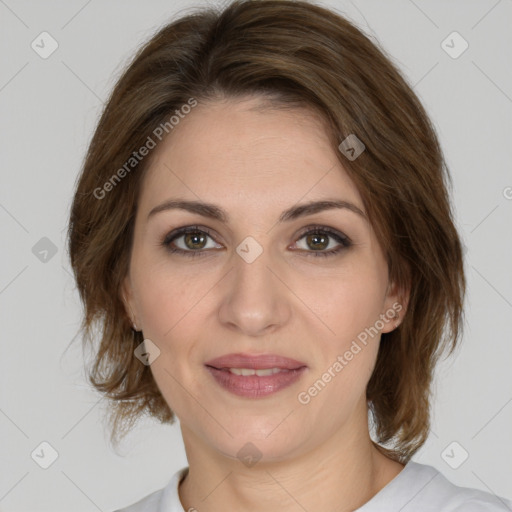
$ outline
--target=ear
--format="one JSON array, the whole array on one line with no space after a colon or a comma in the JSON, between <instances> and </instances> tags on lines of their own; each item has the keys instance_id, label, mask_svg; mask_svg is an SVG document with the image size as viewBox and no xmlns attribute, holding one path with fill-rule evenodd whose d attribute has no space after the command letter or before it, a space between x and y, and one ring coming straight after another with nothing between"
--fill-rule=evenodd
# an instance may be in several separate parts
<instances>
[{"instance_id":1,"label":"ear","mask_svg":"<svg viewBox=\"0 0 512 512\"><path fill-rule=\"evenodd\" d=\"M136 309L134 299L133 289L129 275L127 275L123 280L120 291L121 299L124 305L126 314L132 326L136 331L140 330L138 319L136 315Z\"/></svg>"},{"instance_id":2,"label":"ear","mask_svg":"<svg viewBox=\"0 0 512 512\"><path fill-rule=\"evenodd\" d=\"M408 306L410 295L410 287L404 288L399 286L393 282L389 282L381 314L381 318L385 325L381 332L384 333L390 332L398 328L401 322L402 322Z\"/></svg>"}]
</instances>

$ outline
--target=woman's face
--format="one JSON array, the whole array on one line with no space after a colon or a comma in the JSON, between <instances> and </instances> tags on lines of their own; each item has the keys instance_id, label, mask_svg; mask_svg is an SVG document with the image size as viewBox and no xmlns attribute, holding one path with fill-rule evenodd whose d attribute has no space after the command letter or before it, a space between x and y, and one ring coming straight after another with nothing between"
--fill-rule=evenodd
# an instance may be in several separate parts
<instances>
[{"instance_id":1,"label":"woman's face","mask_svg":"<svg viewBox=\"0 0 512 512\"><path fill-rule=\"evenodd\" d=\"M307 452L338 435L354 440L368 435L365 390L375 364L381 333L394 329L392 313L402 308L389 279L384 255L366 218L360 194L338 161L319 119L306 111L249 110L259 102L254 98L198 106L177 125L156 152L144 180L137 212L130 268L123 292L143 336L157 346L161 353L151 364L151 370L163 396L180 421L185 443L202 444L204 448L232 457L252 456L274 461ZM302 206L321 201L343 201L354 206L306 209ZM171 207L170 201L208 203L214 208L187 209ZM180 228L189 228L189 233L175 233Z\"/></svg>"}]
</instances>

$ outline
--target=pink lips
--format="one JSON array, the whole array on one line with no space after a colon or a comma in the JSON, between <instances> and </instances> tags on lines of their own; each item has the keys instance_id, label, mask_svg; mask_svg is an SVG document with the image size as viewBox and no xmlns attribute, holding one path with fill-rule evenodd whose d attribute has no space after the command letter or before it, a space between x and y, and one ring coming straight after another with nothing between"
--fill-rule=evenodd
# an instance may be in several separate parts
<instances>
[{"instance_id":1,"label":"pink lips","mask_svg":"<svg viewBox=\"0 0 512 512\"><path fill-rule=\"evenodd\" d=\"M254 398L267 396L287 387L298 380L307 367L304 363L293 359L271 354L253 356L242 354L230 354L208 361L205 365L218 384L235 395ZM262 376L254 375L237 375L229 371L230 368L261 370L276 368L282 370L277 373Z\"/></svg>"},{"instance_id":2,"label":"pink lips","mask_svg":"<svg viewBox=\"0 0 512 512\"><path fill-rule=\"evenodd\" d=\"M292 370L307 366L303 363L289 358L271 354L254 356L236 353L234 354L230 354L216 358L205 363L208 366L220 369L225 368L239 368L256 369L279 368Z\"/></svg>"}]
</instances>

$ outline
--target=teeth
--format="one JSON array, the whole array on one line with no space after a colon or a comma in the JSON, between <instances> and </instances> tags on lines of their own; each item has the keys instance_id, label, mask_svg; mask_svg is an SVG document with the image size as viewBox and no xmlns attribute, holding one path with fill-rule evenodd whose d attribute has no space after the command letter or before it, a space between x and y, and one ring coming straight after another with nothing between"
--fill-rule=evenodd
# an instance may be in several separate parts
<instances>
[{"instance_id":1,"label":"teeth","mask_svg":"<svg viewBox=\"0 0 512 512\"><path fill-rule=\"evenodd\" d=\"M260 369L254 370L256 369L236 368L229 368L230 372L236 375L245 376L257 375L258 376L268 376L283 371L287 371L280 368Z\"/></svg>"}]
</instances>

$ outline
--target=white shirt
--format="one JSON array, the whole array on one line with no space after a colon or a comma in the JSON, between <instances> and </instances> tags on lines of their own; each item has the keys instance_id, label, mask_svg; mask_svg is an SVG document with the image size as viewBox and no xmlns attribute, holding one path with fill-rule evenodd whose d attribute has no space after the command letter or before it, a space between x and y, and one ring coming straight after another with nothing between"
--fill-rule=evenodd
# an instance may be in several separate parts
<instances>
[{"instance_id":1,"label":"white shirt","mask_svg":"<svg viewBox=\"0 0 512 512\"><path fill-rule=\"evenodd\" d=\"M512 501L480 490L456 486L444 477L438 470L431 466L409 461L398 475L393 479L370 500L354 512L512 512ZM165 488L155 491L132 505L113 512L185 512L179 498L178 487L188 468L183 468L175 473Z\"/></svg>"}]
</instances>

